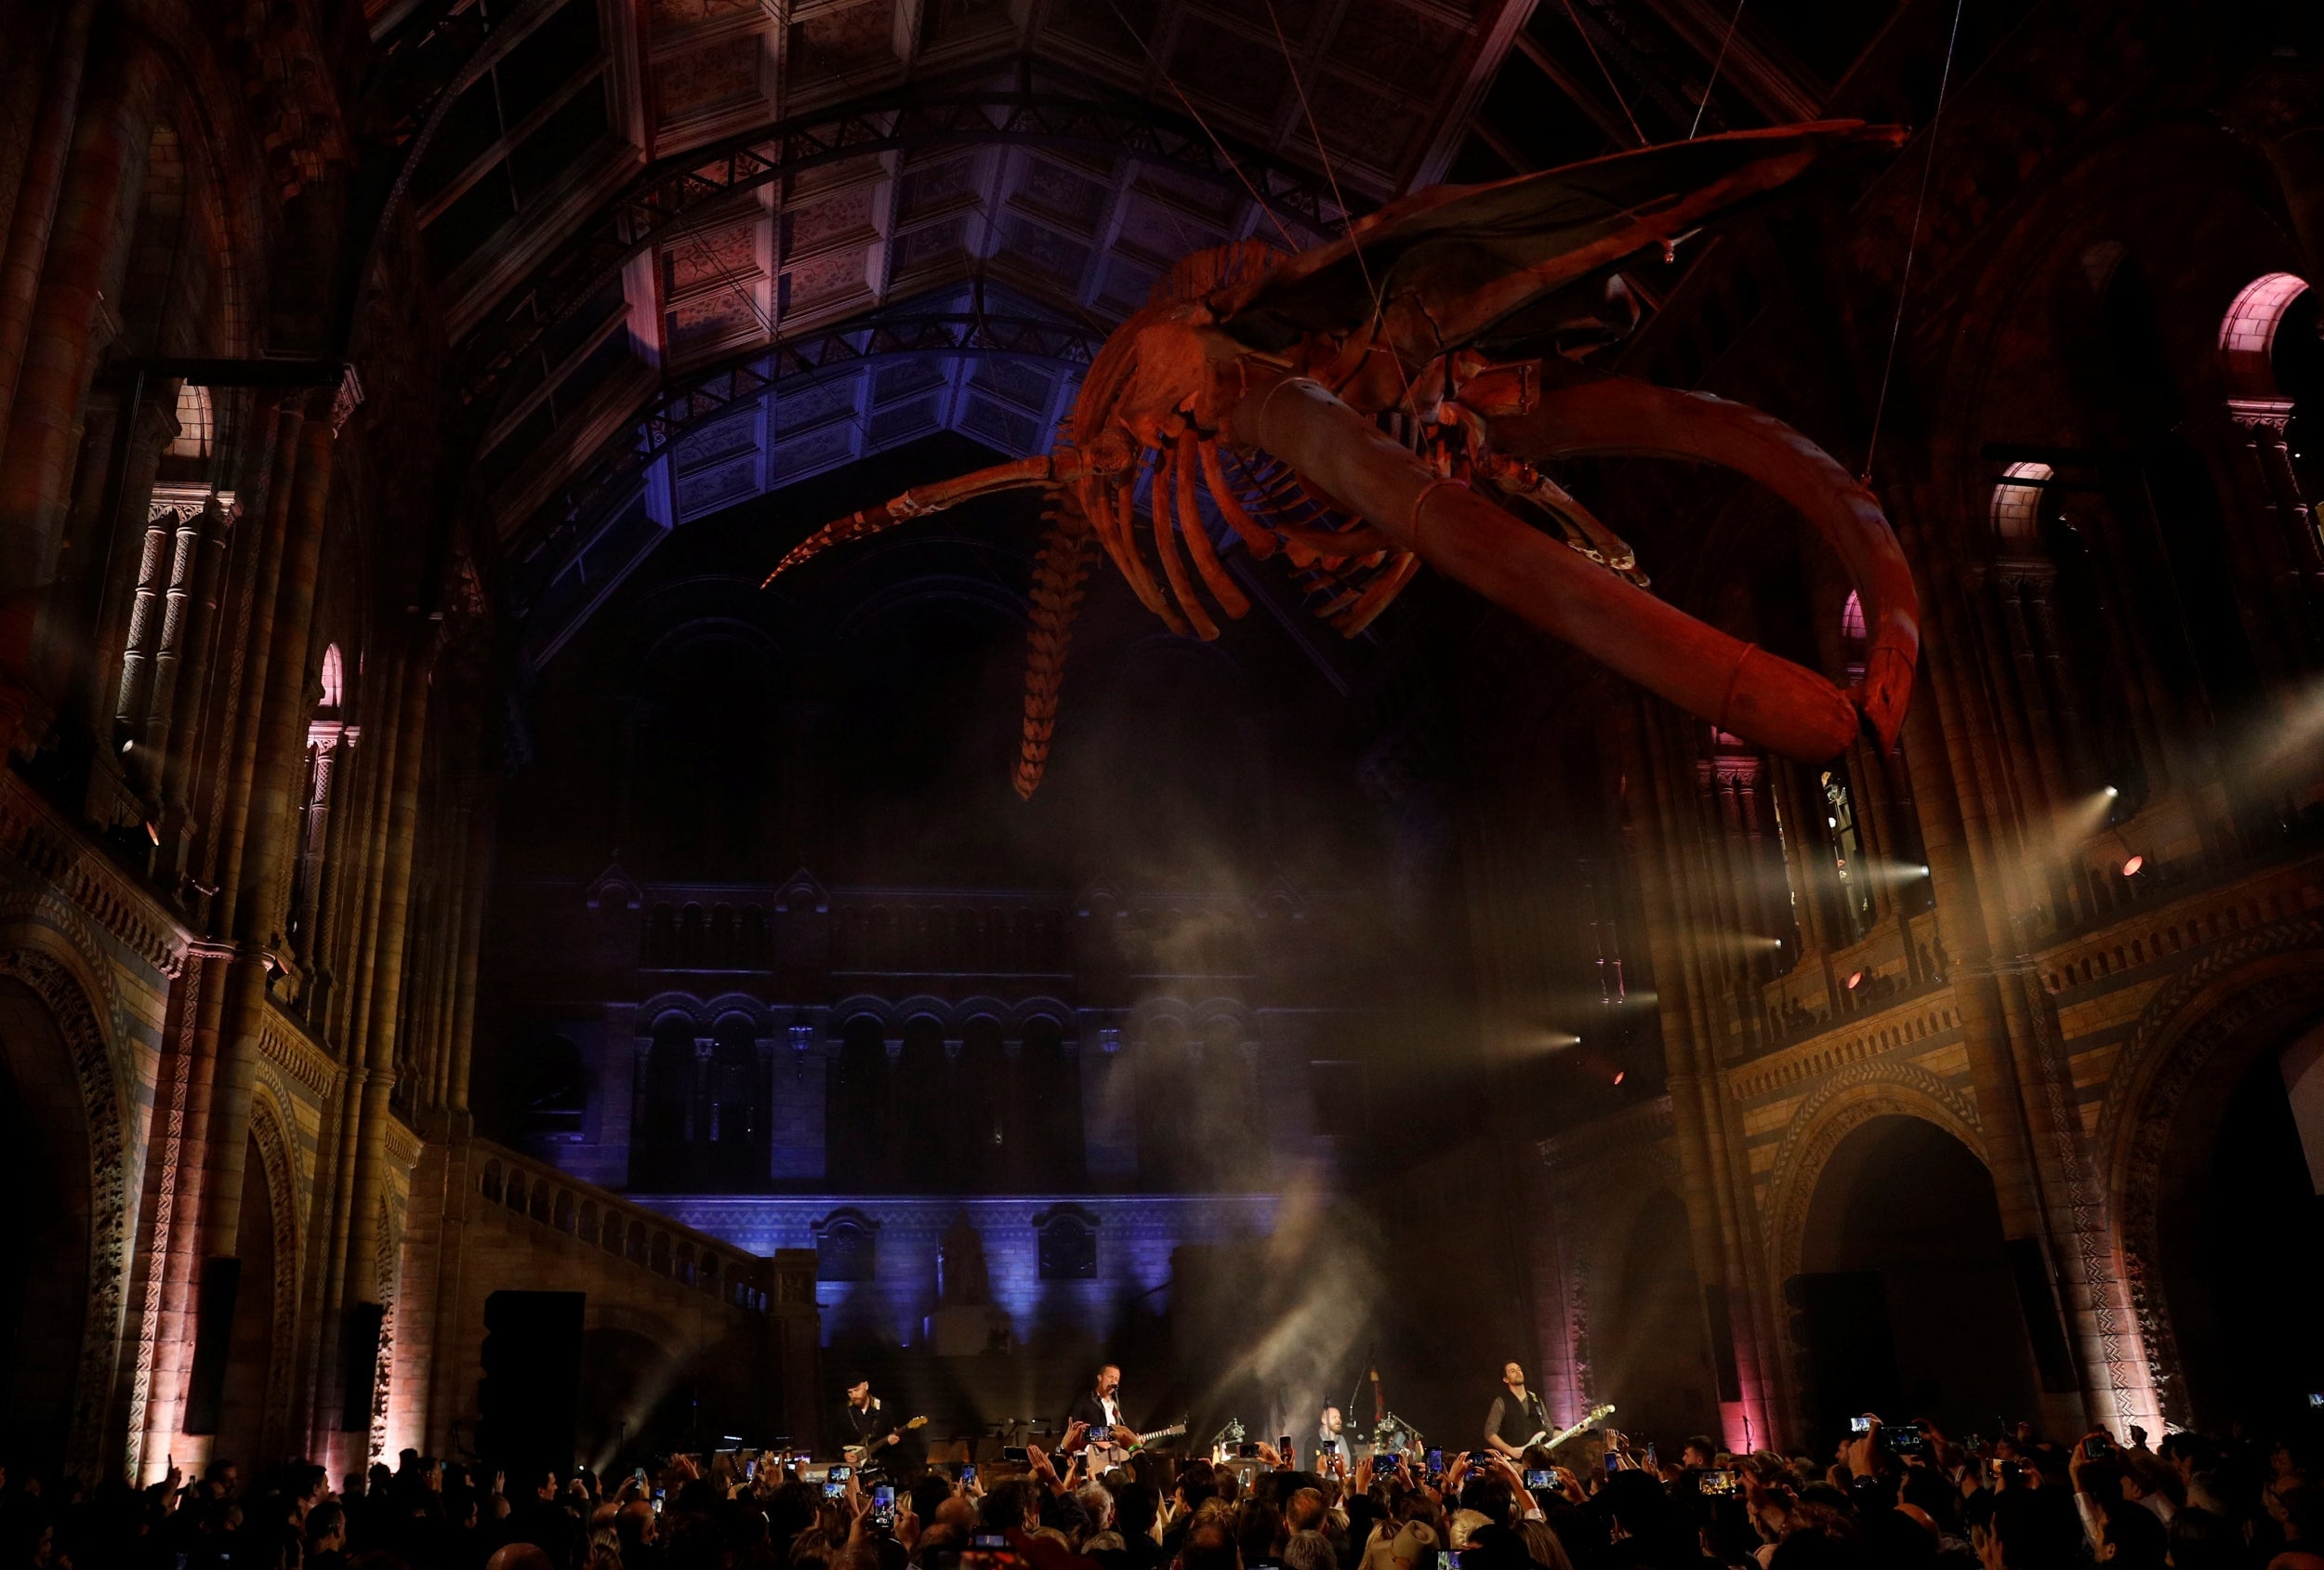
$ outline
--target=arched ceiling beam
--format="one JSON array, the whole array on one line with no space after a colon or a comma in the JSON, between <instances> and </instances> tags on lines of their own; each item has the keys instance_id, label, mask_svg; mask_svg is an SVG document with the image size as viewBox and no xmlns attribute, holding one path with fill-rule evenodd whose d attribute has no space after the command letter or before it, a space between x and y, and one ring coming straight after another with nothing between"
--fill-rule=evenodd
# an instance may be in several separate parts
<instances>
[{"instance_id":1,"label":"arched ceiling beam","mask_svg":"<svg viewBox=\"0 0 2324 1570\"><path fill-rule=\"evenodd\" d=\"M655 394L651 402L561 489L556 504L566 521L541 540L553 549L559 537L588 534L628 497L650 466L687 435L759 399L780 383L796 382L878 358L912 355L1034 358L1079 369L1088 365L1106 336L1102 330L1032 317L900 312L812 332L674 380Z\"/></svg>"},{"instance_id":2,"label":"arched ceiling beam","mask_svg":"<svg viewBox=\"0 0 2324 1570\"><path fill-rule=\"evenodd\" d=\"M1162 162L1258 201L1287 221L1322 239L1340 222L1327 182L1291 164L1237 148L1231 158L1197 127L1134 97L984 87L938 90L919 85L847 108L788 121L674 157L648 171L559 247L555 256L472 332L459 350L461 406L474 428L493 425L526 352L573 311L615 278L633 257L700 222L720 204L779 178L843 159L941 145L1008 144L1058 147L1116 159Z\"/></svg>"},{"instance_id":3,"label":"arched ceiling beam","mask_svg":"<svg viewBox=\"0 0 2324 1570\"><path fill-rule=\"evenodd\" d=\"M913 357L1037 360L1075 373L1086 367L1105 336L1098 329L1040 318L975 313L891 311L802 335L713 368L690 374L661 390L615 442L609 442L548 509L558 521L523 546L501 588L502 602L514 619L527 621L544 602L563 598L548 594L634 501L653 472L686 436L757 404L775 389L854 372L873 361ZM527 626L523 640L527 662L535 669L546 664L605 598L658 544L667 523L624 557L615 574L604 574L574 603L552 605L548 625Z\"/></svg>"}]
</instances>

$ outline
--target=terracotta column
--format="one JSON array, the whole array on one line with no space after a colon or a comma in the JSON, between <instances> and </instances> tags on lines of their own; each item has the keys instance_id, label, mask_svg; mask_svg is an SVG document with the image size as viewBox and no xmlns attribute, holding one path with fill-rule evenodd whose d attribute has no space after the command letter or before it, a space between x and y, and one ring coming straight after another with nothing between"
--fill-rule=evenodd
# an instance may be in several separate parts
<instances>
[{"instance_id":1,"label":"terracotta column","mask_svg":"<svg viewBox=\"0 0 2324 1570\"><path fill-rule=\"evenodd\" d=\"M232 1268L207 1269L213 1229L206 1213L217 1119L218 1074L231 970L232 924L241 878L239 822L246 805L252 742L246 733L264 689L271 653L275 591L298 458L301 416L286 409L276 426L275 455L264 518L244 568L246 613L236 660L222 684L231 688L208 838L216 885L206 909L206 937L189 962L201 965L185 1108L184 1128L190 1132L175 1207L184 1214L184 1254L173 1260L165 1292L178 1313L215 1323L231 1323L231 1296L223 1318L217 1312ZM193 1338L179 1338L154 1374L165 1421L179 1400L194 1394L183 1379ZM208 1351L217 1372L205 1371L202 1410L188 1416L206 1429L213 1418L217 1381L223 1374L224 1346L214 1341ZM210 1294L211 1313L196 1315L193 1299L197 1289Z\"/></svg>"},{"instance_id":2,"label":"terracotta column","mask_svg":"<svg viewBox=\"0 0 2324 1570\"><path fill-rule=\"evenodd\" d=\"M333 463L335 430L325 419L304 424L259 720L253 739L254 771L233 934L237 951L230 982L228 1046L221 1057L220 1092L214 1111L213 1192L206 1226L213 1254L231 1252L239 1224L243 1158L271 962L282 947L287 914L281 900L282 868L293 851L297 832L297 792L303 777L308 654Z\"/></svg>"},{"instance_id":3,"label":"terracotta column","mask_svg":"<svg viewBox=\"0 0 2324 1570\"><path fill-rule=\"evenodd\" d=\"M1688 891L1700 889L1709 868L1696 864L1685 841L1683 814L1695 785L1670 755L1666 736L1633 704L1621 706L1617 721L1626 773L1642 784L1639 883L1664 1036L1668 1084L1697 1286L1707 1294L1698 1308L1706 1341L1721 1365L1732 1358L1738 1400L1718 1392L1727 1444L1740 1447L1747 1426L1755 1440L1769 1438L1775 1423L1747 1273L1743 1270L1736 1196L1729 1192L1715 1124L1723 1115L1723 1090L1706 1000L1716 968L1691 939L1702 917L1689 908ZM1724 1302L1727 1321L1722 1346L1710 1304Z\"/></svg>"},{"instance_id":4,"label":"terracotta column","mask_svg":"<svg viewBox=\"0 0 2324 1570\"><path fill-rule=\"evenodd\" d=\"M2035 1346L2046 1335L2071 1333L2066 1319L2073 1305L2049 1297L2066 1273L2050 1215L2055 1200L2033 1140L2027 1071L2014 1043L2003 988L2012 981L1997 965L1974 822L1965 811L1956 776L1962 765L1952 747L1960 718L1948 661L1923 656L1926 686L1908 718L1904 743L1915 766L1914 777L1942 940L1953 959L1950 973L1986 1151L2005 1235L2020 1270L2027 1257L2039 1261L2039 1285L2020 1291ZM2043 1427L2063 1432L2086 1419L2083 1404L2076 1392L2043 1391ZM1932 655L1943 646L1934 635L1927 645Z\"/></svg>"},{"instance_id":5,"label":"terracotta column","mask_svg":"<svg viewBox=\"0 0 2324 1570\"><path fill-rule=\"evenodd\" d=\"M368 1014L359 1115L353 1128L354 1168L349 1205L340 1303L343 1309L369 1300L376 1255L379 1200L386 1185L385 1154L403 991L402 981L406 942L430 665L424 649L415 649L405 668L396 770L383 837L386 842L385 876L380 886L377 957L367 992ZM432 629L424 623L414 636L425 640ZM371 1370L354 1369L356 1378L369 1378Z\"/></svg>"},{"instance_id":6,"label":"terracotta column","mask_svg":"<svg viewBox=\"0 0 2324 1570\"><path fill-rule=\"evenodd\" d=\"M455 956L456 976L450 1031L450 1052L442 1102L465 1133L469 1114L478 967L482 921L489 894L492 808L481 803L470 833L469 891L462 917L462 933Z\"/></svg>"},{"instance_id":7,"label":"terracotta column","mask_svg":"<svg viewBox=\"0 0 2324 1570\"><path fill-rule=\"evenodd\" d=\"M412 658L397 634L380 640L381 670L366 677L356 697L372 742L367 745L363 832L351 839L353 861L349 869L345 986L336 989L339 1023L332 1033L343 1067L337 1102L328 1112L330 1135L317 1160L316 1235L310 1339L303 1344L297 1387L306 1405L312 1454L328 1450L337 1427L330 1394L336 1389L340 1298L356 1161L357 1132L366 1079L363 1052L370 1014L362 1005L370 997L376 968L380 902L376 894L386 870L385 802L393 784L400 748L408 742L403 725L405 670Z\"/></svg>"},{"instance_id":8,"label":"terracotta column","mask_svg":"<svg viewBox=\"0 0 2324 1570\"><path fill-rule=\"evenodd\" d=\"M89 100L76 125L15 388L0 465L0 757L16 743L35 697L32 689L35 623L74 468L79 413L89 373L100 286L118 239L129 179L145 150L147 83L155 63L152 53L110 44L94 51L99 62Z\"/></svg>"},{"instance_id":9,"label":"terracotta column","mask_svg":"<svg viewBox=\"0 0 2324 1570\"><path fill-rule=\"evenodd\" d=\"M222 1384L239 1279L238 1238L251 1105L272 964L282 945L281 865L296 838L295 791L302 769L307 655L332 470L334 430L330 421L310 420L302 427L256 724L246 751L250 785L237 897L231 908L233 957L228 965L216 1083L209 1111L209 1144L204 1208L204 1273L191 1403L197 1412L213 1411L218 1391L206 1388L213 1379Z\"/></svg>"}]
</instances>

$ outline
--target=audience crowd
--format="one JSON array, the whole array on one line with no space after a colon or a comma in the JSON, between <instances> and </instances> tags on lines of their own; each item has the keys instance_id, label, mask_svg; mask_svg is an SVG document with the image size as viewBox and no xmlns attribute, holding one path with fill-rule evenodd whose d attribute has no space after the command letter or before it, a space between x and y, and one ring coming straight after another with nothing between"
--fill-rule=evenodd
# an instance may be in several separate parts
<instances>
[{"instance_id":1,"label":"audience crowd","mask_svg":"<svg viewBox=\"0 0 2324 1570\"><path fill-rule=\"evenodd\" d=\"M1825 1459L1764 1452L1730 1457L1697 1436L1669 1457L1618 1434L1578 1436L1558 1452L1568 1465L1525 1472L1484 1453L1452 1457L1443 1475L1428 1475L1417 1456L1303 1471L1269 1451L1257 1467L1149 1458L1095 1478L1035 1448L1022 1474L984 1487L937 1470L898 1491L888 1513L852 1479L838 1486L767 1459L674 1458L654 1474L484 1473L413 1454L332 1488L321 1467L295 1464L244 1479L226 1461L144 1489L0 1477L0 1570L71 1566L136 1570L2055 1570L2097 1563L2134 1570L2324 1570L2324 1483L2305 1445L2172 1431L2153 1446L2141 1430L2052 1442L2030 1430L1961 1444L1921 1422L1898 1431L1871 1423Z\"/></svg>"}]
</instances>

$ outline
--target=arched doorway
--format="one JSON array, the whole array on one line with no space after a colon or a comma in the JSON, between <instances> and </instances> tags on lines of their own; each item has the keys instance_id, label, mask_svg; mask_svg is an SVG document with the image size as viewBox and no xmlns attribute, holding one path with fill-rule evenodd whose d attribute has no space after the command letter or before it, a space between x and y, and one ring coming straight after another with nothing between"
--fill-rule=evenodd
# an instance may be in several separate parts
<instances>
[{"instance_id":1,"label":"arched doorway","mask_svg":"<svg viewBox=\"0 0 2324 1570\"><path fill-rule=\"evenodd\" d=\"M276 1275L275 1206L259 1141L255 1133L248 1140L236 1251L242 1264L231 1331L228 1370L219 1414L214 1456L236 1461L247 1478L274 1458L264 1452L266 1404L271 1381Z\"/></svg>"},{"instance_id":2,"label":"arched doorway","mask_svg":"<svg viewBox=\"0 0 2324 1570\"><path fill-rule=\"evenodd\" d=\"M86 1121L70 1049L47 1006L21 981L0 978L0 1188L18 1201L0 1207L0 1455L57 1458L67 1455L74 1395L89 1311L92 1213L90 1150Z\"/></svg>"},{"instance_id":3,"label":"arched doorway","mask_svg":"<svg viewBox=\"0 0 2324 1570\"><path fill-rule=\"evenodd\" d=\"M1689 1222L1683 1202L1670 1189L1660 1189L1637 1211L1623 1240L1618 1271L1612 1275L1612 1310L1592 1366L1593 1386L1618 1403L1619 1429L1658 1442L1661 1455L1674 1458L1685 1435L1718 1431L1717 1387L1707 1343L1700 1289L1691 1256Z\"/></svg>"},{"instance_id":4,"label":"arched doorway","mask_svg":"<svg viewBox=\"0 0 2324 1570\"><path fill-rule=\"evenodd\" d=\"M2241 1421L2265 1426L2304 1416L2307 1393L2324 1389L2324 1345L2315 1334L2315 1305L2324 1301L2324 1204L2298 1111L2307 1110L2316 1157L2324 1153L2324 1026L2317 1026L2280 1049L2265 1049L2241 1063L2214 1062L2217 1077L2190 1088L2178 1112L2159 1170L2161 1181L2155 1229L2164 1288L2194 1416L2205 1427Z\"/></svg>"},{"instance_id":5,"label":"arched doorway","mask_svg":"<svg viewBox=\"0 0 2324 1570\"><path fill-rule=\"evenodd\" d=\"M1926 1417L1952 1434L1987 1429L1996 1415L2034 1416L2039 1392L1990 1174L1976 1154L1951 1134L1921 1117L1891 1114L1871 1118L1842 1139L1817 1181L1802 1242L1801 1273L1785 1285L1805 1412L1817 1439L1829 1438L1855 1414L1874 1411L1894 1423Z\"/></svg>"}]
</instances>

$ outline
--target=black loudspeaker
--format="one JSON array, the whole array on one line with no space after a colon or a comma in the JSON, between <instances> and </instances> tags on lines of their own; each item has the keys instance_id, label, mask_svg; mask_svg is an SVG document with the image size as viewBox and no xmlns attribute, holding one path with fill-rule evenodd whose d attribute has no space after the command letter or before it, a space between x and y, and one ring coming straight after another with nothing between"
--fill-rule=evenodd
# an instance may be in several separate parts
<instances>
[{"instance_id":1,"label":"black loudspeaker","mask_svg":"<svg viewBox=\"0 0 2324 1570\"><path fill-rule=\"evenodd\" d=\"M217 1431L231 1350L232 1324L237 1297L241 1260L231 1256L213 1256L203 1260L198 1288L195 1345L190 1375L183 1427L189 1434L213 1434Z\"/></svg>"},{"instance_id":2,"label":"black loudspeaker","mask_svg":"<svg viewBox=\"0 0 2324 1570\"><path fill-rule=\"evenodd\" d=\"M360 1300L349 1307L342 1327L342 1408L339 1426L342 1432L367 1431L371 1423L379 1351L385 1314L383 1305Z\"/></svg>"},{"instance_id":3,"label":"black loudspeaker","mask_svg":"<svg viewBox=\"0 0 2324 1570\"><path fill-rule=\"evenodd\" d=\"M479 1390L478 1453L489 1465L509 1471L512 1482L530 1470L570 1467L575 1447L586 1294L574 1292L503 1290L492 1293L485 1301L485 1335L480 1353L483 1375Z\"/></svg>"},{"instance_id":4,"label":"black loudspeaker","mask_svg":"<svg viewBox=\"0 0 2324 1570\"><path fill-rule=\"evenodd\" d=\"M1898 1377L1885 1298L1879 1272L1809 1273L1788 1279L1784 1286L1792 1339L1801 1354L1798 1366L1803 1379L1806 1409L1818 1432L1826 1435L1844 1431L1849 1416L1890 1411L1898 1402Z\"/></svg>"}]
</instances>

